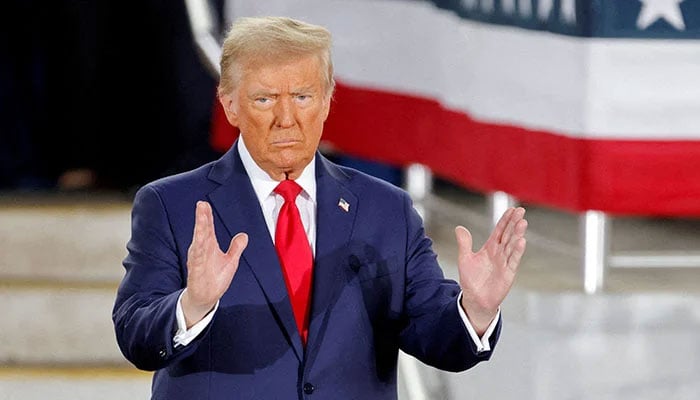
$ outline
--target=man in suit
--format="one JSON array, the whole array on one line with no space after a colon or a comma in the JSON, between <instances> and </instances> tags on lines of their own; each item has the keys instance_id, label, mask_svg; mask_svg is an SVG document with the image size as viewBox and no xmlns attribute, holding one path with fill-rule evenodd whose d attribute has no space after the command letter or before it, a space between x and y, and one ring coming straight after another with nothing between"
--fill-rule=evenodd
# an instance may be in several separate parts
<instances>
[{"instance_id":1,"label":"man in suit","mask_svg":"<svg viewBox=\"0 0 700 400\"><path fill-rule=\"evenodd\" d=\"M240 138L222 158L194 170L152 182L136 192L132 214L132 232L124 265L127 272L119 288L112 316L121 352L138 368L154 371L152 399L397 399L397 359L399 348L428 364L449 371L461 371L489 358L501 330L499 307L511 287L525 244L526 221L523 208L508 209L481 250L473 252L470 232L457 226L459 282L445 279L410 198L403 190L358 171L332 164L317 151L334 86L329 33L325 28L286 18L268 17L238 19L228 34L223 49L219 97L229 122L240 129ZM291 209L304 234L287 234L287 211ZM294 261L289 261L283 247L302 236ZM288 201L281 187L295 187L302 192ZM295 275L306 262L309 268Z\"/></svg>"}]
</instances>

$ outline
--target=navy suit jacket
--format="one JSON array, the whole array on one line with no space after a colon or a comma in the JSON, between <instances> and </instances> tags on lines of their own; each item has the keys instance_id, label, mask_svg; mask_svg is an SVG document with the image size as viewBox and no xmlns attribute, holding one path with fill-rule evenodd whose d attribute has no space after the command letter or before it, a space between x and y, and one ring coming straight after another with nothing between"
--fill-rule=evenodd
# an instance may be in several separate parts
<instances>
[{"instance_id":1,"label":"navy suit jacket","mask_svg":"<svg viewBox=\"0 0 700 400\"><path fill-rule=\"evenodd\" d=\"M118 291L112 315L117 339L124 356L140 369L155 371L151 398L172 400L185 399L397 399L397 359L399 348L432 366L449 371L462 371L491 356L490 352L478 353L457 311L458 283L445 278L409 196L401 189L360 172L331 163L320 154L316 154L317 204L317 237L308 343L304 347L297 331L280 264L255 193L234 145L222 158L195 170L158 180L142 187L136 194L132 211L132 230L124 263L126 273ZM200 199L211 202L219 246L227 250L232 235L246 231L250 241L241 258L239 267L208 328L187 346L174 346L173 339L177 329L176 302L187 281L187 251L193 236L195 205ZM342 197L349 205L347 212L337 204ZM500 322L490 342L493 347L500 331Z\"/></svg>"}]
</instances>

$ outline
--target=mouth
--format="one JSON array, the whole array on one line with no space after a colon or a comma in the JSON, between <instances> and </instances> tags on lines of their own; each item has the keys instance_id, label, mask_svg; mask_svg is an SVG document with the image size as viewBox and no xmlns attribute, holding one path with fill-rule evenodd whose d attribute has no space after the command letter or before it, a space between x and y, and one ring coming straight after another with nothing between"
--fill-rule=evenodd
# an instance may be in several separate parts
<instances>
[{"instance_id":1,"label":"mouth","mask_svg":"<svg viewBox=\"0 0 700 400\"><path fill-rule=\"evenodd\" d=\"M298 139L277 139L272 142L272 145L276 147L289 147L294 146L301 143L302 141Z\"/></svg>"}]
</instances>

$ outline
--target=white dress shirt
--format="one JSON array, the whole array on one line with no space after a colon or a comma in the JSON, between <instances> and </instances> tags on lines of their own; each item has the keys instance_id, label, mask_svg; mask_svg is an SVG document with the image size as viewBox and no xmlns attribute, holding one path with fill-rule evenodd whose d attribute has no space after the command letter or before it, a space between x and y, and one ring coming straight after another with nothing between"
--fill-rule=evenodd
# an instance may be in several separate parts
<instances>
[{"instance_id":1,"label":"white dress shirt","mask_svg":"<svg viewBox=\"0 0 700 400\"><path fill-rule=\"evenodd\" d=\"M275 188L279 182L274 180L255 163L244 143L243 138L239 136L237 147L244 167L251 181L254 190L262 209L267 227L273 241L275 240L276 220L284 200L281 195L274 193ZM294 181L303 189L296 202L313 253L315 256L316 222L316 197L315 158L304 169L299 178ZM215 306L203 319L195 324L188 331L181 303L183 291L178 300L176 314L178 329L174 337L175 346L186 346L209 325L218 307L219 301ZM483 336L479 338L461 306L460 301L462 297L461 293L456 304L460 315L467 329L479 352L490 350L490 344L488 340L493 332L500 317L500 310Z\"/></svg>"}]
</instances>

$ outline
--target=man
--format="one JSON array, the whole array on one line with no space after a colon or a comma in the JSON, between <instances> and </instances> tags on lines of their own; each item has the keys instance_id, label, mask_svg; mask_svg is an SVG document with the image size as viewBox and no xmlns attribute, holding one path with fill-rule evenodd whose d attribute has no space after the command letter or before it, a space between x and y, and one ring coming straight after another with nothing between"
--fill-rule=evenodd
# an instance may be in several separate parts
<instances>
[{"instance_id":1,"label":"man","mask_svg":"<svg viewBox=\"0 0 700 400\"><path fill-rule=\"evenodd\" d=\"M405 191L354 170L332 164L317 152L334 85L329 32L321 27L286 18L242 18L234 24L223 45L219 97L229 122L240 129L240 138L222 158L192 171L156 181L137 191L132 211L132 234L124 264L126 274L117 294L113 316L118 343L125 356L140 369L154 370L153 399L397 399L397 358L399 348L428 364L449 371L461 371L489 358L500 331L499 307L511 287L525 244L524 209L508 209L481 250L473 254L471 235L464 227L455 228L459 249L459 283L444 278L419 217ZM302 193L289 195L284 191L291 186ZM295 222L304 233L290 233ZM286 256L292 247L296 255L291 260Z\"/></svg>"}]
</instances>

